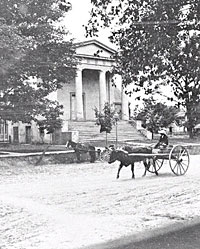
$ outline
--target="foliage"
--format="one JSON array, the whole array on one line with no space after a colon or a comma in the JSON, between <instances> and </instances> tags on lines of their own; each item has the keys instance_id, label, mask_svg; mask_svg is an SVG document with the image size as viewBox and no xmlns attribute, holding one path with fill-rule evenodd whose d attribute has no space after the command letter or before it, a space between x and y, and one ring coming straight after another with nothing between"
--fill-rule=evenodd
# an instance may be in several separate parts
<instances>
[{"instance_id":1,"label":"foliage","mask_svg":"<svg viewBox=\"0 0 200 249\"><path fill-rule=\"evenodd\" d=\"M105 131L106 133L110 133L112 129L112 125L114 124L114 114L115 112L112 108L109 103L105 103L103 110L103 112L98 111L98 109L96 108L93 110L95 111L96 123L98 125L100 125L100 133Z\"/></svg>"},{"instance_id":2,"label":"foliage","mask_svg":"<svg viewBox=\"0 0 200 249\"><path fill-rule=\"evenodd\" d=\"M58 109L62 108L62 106L56 105L58 106L50 105L49 105L47 109L45 105L45 111L44 109L42 113L42 117L38 122L40 130L41 129L45 129L47 130L47 134L52 133L57 129L60 129L62 126L62 121L59 117L60 113Z\"/></svg>"},{"instance_id":3,"label":"foliage","mask_svg":"<svg viewBox=\"0 0 200 249\"><path fill-rule=\"evenodd\" d=\"M100 27L111 27L112 31L110 40L120 48L116 54L116 65L113 71L122 75L123 83L126 86L134 82L132 91L128 92L144 90L147 95L159 89L159 84L167 84L171 86L178 101L178 105L183 105L186 109L186 113L188 120L188 128L191 137L196 120L196 107L200 102L200 52L199 48L200 44L200 24L199 20L200 10L200 4L199 0L188 1L188 0L165 1L161 0L118 0L114 1L110 0L91 0L93 7L91 14L91 18L86 29L88 35L96 35Z\"/></svg>"},{"instance_id":4,"label":"foliage","mask_svg":"<svg viewBox=\"0 0 200 249\"><path fill-rule=\"evenodd\" d=\"M17 121L30 122L31 120L38 121L41 115L48 118L51 114L47 114L52 111L56 112L57 119L62 113L62 106L57 102L46 99L50 93L58 89L62 88L62 84L70 81L75 75L75 69L77 62L75 58L75 49L72 40L67 40L68 31L64 28L60 26L60 22L71 6L69 4L65 5L65 1L51 0L36 0L32 1L24 0L6 0L0 2L0 76L1 80L0 89L1 93L0 97L0 118L8 120Z\"/></svg>"},{"instance_id":5,"label":"foliage","mask_svg":"<svg viewBox=\"0 0 200 249\"><path fill-rule=\"evenodd\" d=\"M135 118L143 121L143 124L145 128L146 128L153 133L157 133L160 127L166 127L176 120L176 115L179 111L179 109L175 107L171 106L166 106L168 105L158 102L156 102L153 98L149 98L144 100L144 104L142 108L138 108L138 106L135 110Z\"/></svg>"}]
</instances>

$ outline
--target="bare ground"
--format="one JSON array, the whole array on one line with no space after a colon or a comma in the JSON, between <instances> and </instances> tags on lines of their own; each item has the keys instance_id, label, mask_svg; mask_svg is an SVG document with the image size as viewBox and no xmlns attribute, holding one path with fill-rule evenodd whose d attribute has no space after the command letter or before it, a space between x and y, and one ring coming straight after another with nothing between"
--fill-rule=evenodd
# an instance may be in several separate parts
<instances>
[{"instance_id":1,"label":"bare ground","mask_svg":"<svg viewBox=\"0 0 200 249\"><path fill-rule=\"evenodd\" d=\"M176 224L180 222L193 220L199 217L200 199L199 191L200 185L200 156L191 156L191 161L189 169L185 176L178 177L173 175L167 162L160 171L159 177L149 173L146 177L142 179L143 165L137 164L135 171L136 179L132 181L130 168L123 168L119 180L115 179L118 166L117 162L111 165L104 163L87 164L87 163L62 165L26 166L19 167L15 165L0 167L0 249L7 249L68 249L84 247L134 234L143 233L170 224Z\"/></svg>"}]
</instances>

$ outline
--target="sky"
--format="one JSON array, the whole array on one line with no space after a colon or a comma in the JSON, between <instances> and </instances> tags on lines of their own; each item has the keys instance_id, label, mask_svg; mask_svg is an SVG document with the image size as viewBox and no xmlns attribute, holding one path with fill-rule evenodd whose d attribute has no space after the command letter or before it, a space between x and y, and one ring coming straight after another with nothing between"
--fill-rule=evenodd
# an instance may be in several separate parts
<instances>
[{"instance_id":1,"label":"sky","mask_svg":"<svg viewBox=\"0 0 200 249\"><path fill-rule=\"evenodd\" d=\"M71 34L72 37L76 39L74 40L78 42L83 41L89 39L85 37L85 30L83 26L84 25L86 25L89 19L90 15L90 11L92 7L90 0L71 0L72 6L72 10L68 12L64 22L66 26L69 30ZM91 39L97 39L103 43L107 45L112 47L107 37L109 36L109 31L103 30L99 33L99 38L88 38Z\"/></svg>"},{"instance_id":2,"label":"sky","mask_svg":"<svg viewBox=\"0 0 200 249\"><path fill-rule=\"evenodd\" d=\"M75 38L75 42L79 42L84 41L88 39L96 39L103 43L112 48L115 48L115 46L109 42L108 36L110 35L109 30L102 29L99 33L99 37L87 38L85 36L85 30L83 26L84 25L86 25L90 17L90 11L92 7L91 0L71 0L72 8L67 14L66 18L64 19L64 23L71 34L71 38ZM136 105L140 105L142 101L138 101L135 99L138 95L138 92L136 95L134 92L129 100L133 109ZM160 96L156 96L157 100L160 101L165 102L166 100L167 99ZM168 95L174 96L173 95L172 91L170 94L170 90L165 88L165 93L167 89ZM168 103L171 104L173 103Z\"/></svg>"}]
</instances>

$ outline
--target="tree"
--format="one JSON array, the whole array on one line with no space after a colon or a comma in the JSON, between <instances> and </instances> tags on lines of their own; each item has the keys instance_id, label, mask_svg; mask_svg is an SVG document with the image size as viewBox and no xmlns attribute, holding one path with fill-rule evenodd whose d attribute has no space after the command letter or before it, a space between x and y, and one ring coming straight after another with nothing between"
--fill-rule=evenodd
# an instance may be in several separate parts
<instances>
[{"instance_id":1,"label":"tree","mask_svg":"<svg viewBox=\"0 0 200 249\"><path fill-rule=\"evenodd\" d=\"M163 127L167 127L173 122L176 120L176 115L179 111L179 109L175 107L171 106L167 106L167 105L163 103L157 102L152 98L148 98L150 99L144 99L143 106L142 108L136 107L135 112L135 118L143 121L143 126L153 133L157 133L160 128Z\"/></svg>"},{"instance_id":2,"label":"tree","mask_svg":"<svg viewBox=\"0 0 200 249\"><path fill-rule=\"evenodd\" d=\"M170 84L178 101L178 105L183 105L186 109L186 113L188 121L188 130L191 138L192 137L196 119L195 111L200 102L200 52L199 48L200 44L200 24L199 20L200 10L200 4L198 0L189 1L187 0L165 1L161 0L119 0L115 1L107 0L102 1L91 0L93 7L91 14L91 18L86 29L87 35L96 35L100 27L112 27L110 39L119 48L116 54L116 65L113 71L122 75L122 79L125 86L134 83L132 91L128 92L144 90L147 95L159 89L159 84Z\"/></svg>"},{"instance_id":3,"label":"tree","mask_svg":"<svg viewBox=\"0 0 200 249\"><path fill-rule=\"evenodd\" d=\"M100 125L100 133L105 132L106 132L106 146L107 144L107 133L110 133L112 129L112 125L114 124L114 116L115 110L112 110L112 108L109 103L105 103L103 110L103 112L101 112L96 108L93 110L95 111L96 123L98 125Z\"/></svg>"},{"instance_id":4,"label":"tree","mask_svg":"<svg viewBox=\"0 0 200 249\"><path fill-rule=\"evenodd\" d=\"M52 105L51 107L49 104L48 110L45 105L45 109L43 111L42 119L38 120L39 128L41 129L45 129L47 132L47 134L53 133L56 129L60 129L62 126L62 119L60 117L60 111L56 109L60 109L61 107L59 105L55 106Z\"/></svg>"},{"instance_id":5,"label":"tree","mask_svg":"<svg viewBox=\"0 0 200 249\"><path fill-rule=\"evenodd\" d=\"M0 88L1 92L0 99L0 118L6 120L29 122L33 120L37 122L42 115L48 121L52 111L56 112L53 118L59 121L59 117L62 113L62 107L58 102L49 100L48 95L52 92L62 88L63 83L69 82L74 78L77 61L75 55L75 49L72 40L67 40L68 31L59 23L70 8L70 2L54 0L36 0L32 1L24 0L6 0L0 2L0 77L1 81Z\"/></svg>"}]
</instances>

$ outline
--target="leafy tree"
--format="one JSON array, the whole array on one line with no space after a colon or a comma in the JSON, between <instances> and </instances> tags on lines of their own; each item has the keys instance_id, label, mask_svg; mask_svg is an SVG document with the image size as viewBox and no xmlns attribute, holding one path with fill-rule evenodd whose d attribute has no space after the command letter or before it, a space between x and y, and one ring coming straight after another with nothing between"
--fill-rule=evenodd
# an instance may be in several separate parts
<instances>
[{"instance_id":1,"label":"leafy tree","mask_svg":"<svg viewBox=\"0 0 200 249\"><path fill-rule=\"evenodd\" d=\"M6 120L29 122L33 120L37 122L42 115L48 121L52 111L55 119L59 121L59 117L62 113L62 107L58 102L54 101L48 100L48 95L55 90L62 88L62 84L71 80L75 75L76 62L74 45L72 40L67 40L68 31L60 25L60 22L71 6L69 2L54 0L36 0L32 1L26 0L5 0L0 2L0 82L0 118Z\"/></svg>"},{"instance_id":2,"label":"leafy tree","mask_svg":"<svg viewBox=\"0 0 200 249\"><path fill-rule=\"evenodd\" d=\"M41 118L38 122L40 129L46 129L48 134L53 133L56 129L60 129L62 126L62 119L60 119L59 114L60 114L58 108L60 108L60 106L54 106L52 105L48 107L48 110L45 105L45 110L43 112L43 118Z\"/></svg>"},{"instance_id":3,"label":"leafy tree","mask_svg":"<svg viewBox=\"0 0 200 249\"><path fill-rule=\"evenodd\" d=\"M112 127L115 121L114 122L114 117L115 111L114 111L109 103L105 103L103 110L103 112L101 112L96 108L94 109L95 113L96 121L96 125L100 125L100 133L105 132L106 132L106 146L107 144L107 133L110 133L112 129Z\"/></svg>"},{"instance_id":4,"label":"leafy tree","mask_svg":"<svg viewBox=\"0 0 200 249\"><path fill-rule=\"evenodd\" d=\"M153 133L157 133L160 127L166 127L176 120L176 115L179 111L179 109L175 107L171 106L166 106L168 105L158 102L157 102L152 98L148 98L150 99L144 99L144 104L142 108L136 107L135 112L135 118L143 121L143 126Z\"/></svg>"},{"instance_id":5,"label":"leafy tree","mask_svg":"<svg viewBox=\"0 0 200 249\"><path fill-rule=\"evenodd\" d=\"M178 105L185 106L188 123L188 130L191 137L196 120L196 108L200 101L200 24L199 20L200 12L200 4L199 0L188 1L188 0L165 1L161 0L118 0L114 1L110 0L91 0L93 7L91 14L91 18L86 29L88 35L96 35L100 27L111 27L111 33L110 40L119 48L116 54L116 65L113 71L122 75L123 82L124 86L134 83L132 91L128 92L144 90L146 94L150 94L159 88L159 84L170 84L178 101Z\"/></svg>"}]
</instances>

